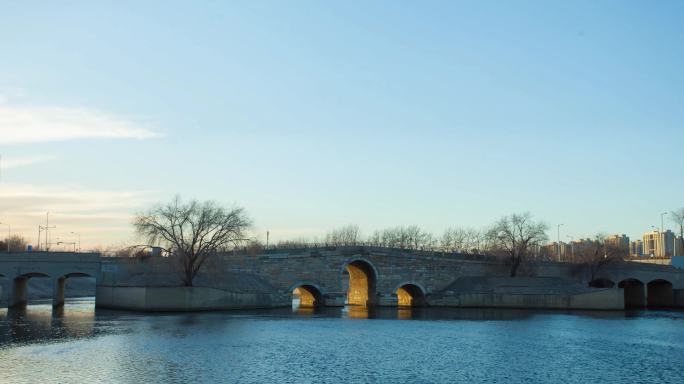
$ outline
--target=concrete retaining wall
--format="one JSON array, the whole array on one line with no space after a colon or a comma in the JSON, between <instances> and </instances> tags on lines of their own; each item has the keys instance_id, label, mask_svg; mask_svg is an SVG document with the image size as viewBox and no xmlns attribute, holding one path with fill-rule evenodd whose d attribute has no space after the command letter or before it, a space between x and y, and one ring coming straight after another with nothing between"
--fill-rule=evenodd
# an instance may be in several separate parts
<instances>
[{"instance_id":1,"label":"concrete retaining wall","mask_svg":"<svg viewBox=\"0 0 684 384\"><path fill-rule=\"evenodd\" d=\"M98 286L96 307L140 311L194 311L263 308L286 307L291 306L291 296L256 293L239 293L205 287L130 287ZM430 306L500 308L560 309L624 310L623 289L601 289L594 292L573 295L531 294L503 294L481 293L455 294L427 300Z\"/></svg>"},{"instance_id":2,"label":"concrete retaining wall","mask_svg":"<svg viewBox=\"0 0 684 384\"><path fill-rule=\"evenodd\" d=\"M194 311L282 307L291 305L291 299L289 295L285 297L281 295L258 293L238 293L207 287L132 287L98 286L96 306L101 308L120 309L140 311Z\"/></svg>"},{"instance_id":3,"label":"concrete retaining wall","mask_svg":"<svg viewBox=\"0 0 684 384\"><path fill-rule=\"evenodd\" d=\"M684 307L684 290L680 290L677 289L673 290L673 302L674 306L679 307Z\"/></svg>"},{"instance_id":4,"label":"concrete retaining wall","mask_svg":"<svg viewBox=\"0 0 684 384\"><path fill-rule=\"evenodd\" d=\"M429 300L432 306L474 307L489 308L510 308L533 309L604 310L624 310L624 301L622 289L602 289L594 292L573 295L551 294L511 294L489 293L474 293L456 294L442 297L438 299Z\"/></svg>"}]
</instances>

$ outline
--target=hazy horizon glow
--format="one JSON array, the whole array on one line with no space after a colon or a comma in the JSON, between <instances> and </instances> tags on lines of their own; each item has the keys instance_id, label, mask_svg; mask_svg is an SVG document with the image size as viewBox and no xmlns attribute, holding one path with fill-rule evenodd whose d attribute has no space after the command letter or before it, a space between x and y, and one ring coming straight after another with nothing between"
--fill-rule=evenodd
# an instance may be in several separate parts
<instances>
[{"instance_id":1,"label":"hazy horizon glow","mask_svg":"<svg viewBox=\"0 0 684 384\"><path fill-rule=\"evenodd\" d=\"M244 206L255 221L255 235L263 239L268 229L272 240L320 237L333 228L355 222L366 235L385 227L414 224L436 234L450 226L483 227L505 214L528 211L551 225L550 238L556 240L556 224L563 223L560 240L593 236L596 232L624 233L634 238L660 224L660 213L684 207L684 179L677 174L684 161L684 45L684 3L666 0L655 5L621 1L554 3L537 1L493 2L351 2L337 3L301 2L294 6L280 2L191 4L179 2L95 4L87 1L65 4L6 4L0 16L0 152L2 159L0 187L0 219L34 242L47 210L64 240L74 231L82 234L83 247L134 242L129 218L155 202L165 202L175 195Z\"/></svg>"}]
</instances>

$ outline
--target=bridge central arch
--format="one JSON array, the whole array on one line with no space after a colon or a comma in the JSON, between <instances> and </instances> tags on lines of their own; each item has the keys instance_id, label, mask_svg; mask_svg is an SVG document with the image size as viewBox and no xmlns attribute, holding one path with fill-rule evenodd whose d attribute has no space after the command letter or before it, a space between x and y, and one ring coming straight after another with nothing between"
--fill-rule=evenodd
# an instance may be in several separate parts
<instances>
[{"instance_id":1,"label":"bridge central arch","mask_svg":"<svg viewBox=\"0 0 684 384\"><path fill-rule=\"evenodd\" d=\"M369 261L358 259L347 263L345 266L344 273L348 278L346 304L350 305L365 306L371 306L375 304L377 278L377 274L375 269Z\"/></svg>"}]
</instances>

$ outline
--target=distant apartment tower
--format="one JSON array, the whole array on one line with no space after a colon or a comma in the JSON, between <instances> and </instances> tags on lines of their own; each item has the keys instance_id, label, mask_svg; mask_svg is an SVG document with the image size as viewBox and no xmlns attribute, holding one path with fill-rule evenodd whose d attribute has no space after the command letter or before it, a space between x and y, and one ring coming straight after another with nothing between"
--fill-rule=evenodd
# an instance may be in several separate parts
<instances>
[{"instance_id":1,"label":"distant apartment tower","mask_svg":"<svg viewBox=\"0 0 684 384\"><path fill-rule=\"evenodd\" d=\"M643 244L642 240L635 240L630 243L630 255L632 256L641 257L644 255L643 248Z\"/></svg>"},{"instance_id":2,"label":"distant apartment tower","mask_svg":"<svg viewBox=\"0 0 684 384\"><path fill-rule=\"evenodd\" d=\"M543 246L542 252L546 255L549 260L557 261L559 253L559 243L554 242ZM572 260L573 256L573 250L572 245L564 242L560 242L560 257L561 261L568 261Z\"/></svg>"},{"instance_id":3,"label":"distant apartment tower","mask_svg":"<svg viewBox=\"0 0 684 384\"><path fill-rule=\"evenodd\" d=\"M670 230L663 232L657 231L653 231L644 233L643 238L643 251L644 255L659 258L669 258L673 256L675 249L675 234Z\"/></svg>"},{"instance_id":4,"label":"distant apartment tower","mask_svg":"<svg viewBox=\"0 0 684 384\"><path fill-rule=\"evenodd\" d=\"M682 241L682 236L676 236L674 250L675 248L675 256L684 256L684 244Z\"/></svg>"},{"instance_id":5,"label":"distant apartment tower","mask_svg":"<svg viewBox=\"0 0 684 384\"><path fill-rule=\"evenodd\" d=\"M630 251L630 241L629 237L624 234L620 235L619 234L615 234L605 238L605 245L616 248L621 250L626 253Z\"/></svg>"}]
</instances>

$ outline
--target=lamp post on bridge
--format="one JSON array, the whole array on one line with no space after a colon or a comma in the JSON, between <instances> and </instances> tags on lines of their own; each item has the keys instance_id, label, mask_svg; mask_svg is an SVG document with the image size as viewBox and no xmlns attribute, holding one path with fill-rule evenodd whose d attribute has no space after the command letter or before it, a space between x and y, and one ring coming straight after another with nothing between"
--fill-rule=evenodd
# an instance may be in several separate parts
<instances>
[{"instance_id":1,"label":"lamp post on bridge","mask_svg":"<svg viewBox=\"0 0 684 384\"><path fill-rule=\"evenodd\" d=\"M668 212L664 212L660 214L661 218L661 225L659 239L660 244L661 242L662 256L666 258L666 249L664 229L664 216L668 214Z\"/></svg>"},{"instance_id":2,"label":"lamp post on bridge","mask_svg":"<svg viewBox=\"0 0 684 384\"><path fill-rule=\"evenodd\" d=\"M69 233L76 235L78 238L78 247L77 249L79 253L81 250L81 237L80 233L72 232Z\"/></svg>"}]
</instances>

